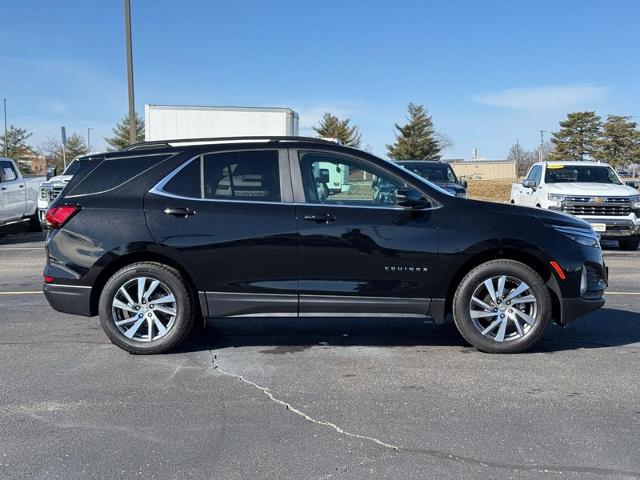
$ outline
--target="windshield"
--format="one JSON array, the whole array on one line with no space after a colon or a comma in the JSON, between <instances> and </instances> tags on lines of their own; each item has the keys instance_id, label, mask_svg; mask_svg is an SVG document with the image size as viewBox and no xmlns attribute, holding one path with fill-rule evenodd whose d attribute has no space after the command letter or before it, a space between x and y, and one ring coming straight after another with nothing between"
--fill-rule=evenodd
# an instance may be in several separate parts
<instances>
[{"instance_id":1,"label":"windshield","mask_svg":"<svg viewBox=\"0 0 640 480\"><path fill-rule=\"evenodd\" d=\"M400 165L425 179L435 183L459 183L452 168L448 164L434 163L426 163L423 165L403 165L400 161Z\"/></svg>"},{"instance_id":2,"label":"windshield","mask_svg":"<svg viewBox=\"0 0 640 480\"><path fill-rule=\"evenodd\" d=\"M545 183L595 183L616 184L620 186L621 182L611 167L607 166L581 165L548 165L545 174Z\"/></svg>"},{"instance_id":3,"label":"windshield","mask_svg":"<svg viewBox=\"0 0 640 480\"><path fill-rule=\"evenodd\" d=\"M79 168L80 164L76 159L69 164L65 170L64 169L63 175L75 175L77 172Z\"/></svg>"}]
</instances>

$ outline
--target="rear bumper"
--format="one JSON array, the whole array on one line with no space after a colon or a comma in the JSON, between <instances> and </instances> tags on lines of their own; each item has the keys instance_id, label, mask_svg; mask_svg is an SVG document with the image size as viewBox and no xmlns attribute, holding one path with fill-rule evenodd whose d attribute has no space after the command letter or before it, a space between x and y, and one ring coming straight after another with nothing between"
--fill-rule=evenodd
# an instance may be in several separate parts
<instances>
[{"instance_id":1,"label":"rear bumper","mask_svg":"<svg viewBox=\"0 0 640 480\"><path fill-rule=\"evenodd\" d=\"M45 296L51 307L60 312L65 313L86 316L92 316L90 306L91 288L89 287L52 284L44 284L43 291Z\"/></svg>"}]
</instances>

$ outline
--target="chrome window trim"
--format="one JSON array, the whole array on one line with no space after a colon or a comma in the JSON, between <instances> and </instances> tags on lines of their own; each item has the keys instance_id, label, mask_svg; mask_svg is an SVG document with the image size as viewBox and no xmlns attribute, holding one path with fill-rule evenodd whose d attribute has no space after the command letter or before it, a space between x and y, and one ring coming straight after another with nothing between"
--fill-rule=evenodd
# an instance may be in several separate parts
<instances>
[{"instance_id":1,"label":"chrome window trim","mask_svg":"<svg viewBox=\"0 0 640 480\"><path fill-rule=\"evenodd\" d=\"M262 204L278 205L285 204L291 204L291 201L285 200L290 189L287 185L287 179L283 177L282 170L282 163L287 160L285 149L277 148L261 148L257 149L238 149L201 153L185 161L184 163L168 174L147 192L171 198L193 201L209 202ZM216 199L204 198L204 157L210 155L245 152L253 152L256 151L274 151L278 153L278 161L281 201L267 201L235 199ZM200 189L201 197L187 197L170 193L163 189L169 181L183 169L196 160L200 160Z\"/></svg>"}]
</instances>

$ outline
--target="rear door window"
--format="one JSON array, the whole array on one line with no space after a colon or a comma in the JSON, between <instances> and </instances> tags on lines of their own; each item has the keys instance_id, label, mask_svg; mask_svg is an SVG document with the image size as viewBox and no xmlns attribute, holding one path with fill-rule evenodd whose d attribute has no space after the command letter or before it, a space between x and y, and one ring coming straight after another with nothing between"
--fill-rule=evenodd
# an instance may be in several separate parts
<instances>
[{"instance_id":1,"label":"rear door window","mask_svg":"<svg viewBox=\"0 0 640 480\"><path fill-rule=\"evenodd\" d=\"M277 150L262 150L258 151L229 152L205 155L203 159L204 163L204 181L203 188L204 198L213 199L279 202L281 199Z\"/></svg>"},{"instance_id":2,"label":"rear door window","mask_svg":"<svg viewBox=\"0 0 640 480\"><path fill-rule=\"evenodd\" d=\"M161 189L166 193L188 198L199 199L277 202L281 202L281 192L279 162L279 150L256 150L254 151L244 151L213 153L201 155L191 160L171 177Z\"/></svg>"}]
</instances>

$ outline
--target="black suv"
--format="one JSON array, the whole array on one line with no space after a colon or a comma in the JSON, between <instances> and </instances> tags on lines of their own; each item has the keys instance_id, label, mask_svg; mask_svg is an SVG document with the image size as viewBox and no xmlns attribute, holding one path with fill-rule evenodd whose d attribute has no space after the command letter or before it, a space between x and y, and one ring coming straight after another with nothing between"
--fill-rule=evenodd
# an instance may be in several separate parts
<instances>
[{"instance_id":1,"label":"black suv","mask_svg":"<svg viewBox=\"0 0 640 480\"><path fill-rule=\"evenodd\" d=\"M402 161L397 161L398 165L408 169L422 177L439 186L455 196L467 198L467 182L465 178L458 179L450 164L440 161L414 160L404 160Z\"/></svg>"},{"instance_id":2,"label":"black suv","mask_svg":"<svg viewBox=\"0 0 640 480\"><path fill-rule=\"evenodd\" d=\"M133 353L163 353L183 340L195 323L222 317L267 317L378 316L426 318L442 324L451 314L464 339L486 352L519 352L537 343L550 320L563 324L602 305L607 274L597 236L585 221L560 213L458 198L408 170L364 152L321 140L296 137L249 138L141 143L124 151L81 158L78 172L48 210L47 261L44 273L44 292L52 307L59 311L88 316L99 315L106 334L117 345ZM342 175L338 188L326 187L332 172ZM391 194L379 195L379 184L395 186Z\"/></svg>"}]
</instances>

